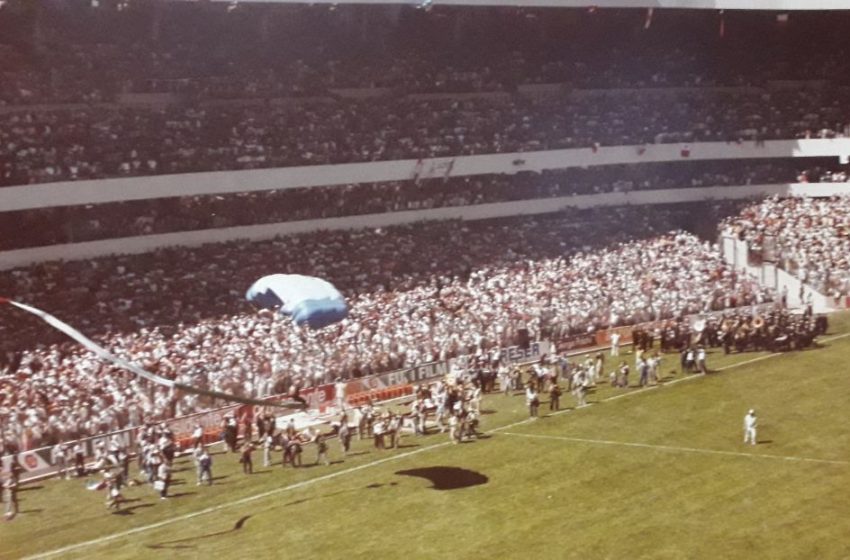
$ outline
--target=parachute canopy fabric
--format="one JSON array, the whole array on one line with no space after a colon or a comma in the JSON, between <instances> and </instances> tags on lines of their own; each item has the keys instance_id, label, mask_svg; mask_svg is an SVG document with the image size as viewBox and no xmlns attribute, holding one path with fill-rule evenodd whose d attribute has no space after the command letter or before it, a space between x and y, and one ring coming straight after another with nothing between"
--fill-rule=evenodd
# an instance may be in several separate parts
<instances>
[{"instance_id":1,"label":"parachute canopy fabric","mask_svg":"<svg viewBox=\"0 0 850 560\"><path fill-rule=\"evenodd\" d=\"M319 278L309 276L288 274L275 274L260 278L247 290L246 299L265 308L279 308L281 313L290 316L296 324L318 329L335 323L345 318L348 313L348 307L342 295L332 284Z\"/></svg>"}]
</instances>

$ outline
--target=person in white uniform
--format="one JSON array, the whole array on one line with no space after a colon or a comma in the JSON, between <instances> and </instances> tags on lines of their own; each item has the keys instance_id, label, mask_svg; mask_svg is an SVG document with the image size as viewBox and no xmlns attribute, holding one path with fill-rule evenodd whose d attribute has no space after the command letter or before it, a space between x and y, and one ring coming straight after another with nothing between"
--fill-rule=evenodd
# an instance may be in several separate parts
<instances>
[{"instance_id":1,"label":"person in white uniform","mask_svg":"<svg viewBox=\"0 0 850 560\"><path fill-rule=\"evenodd\" d=\"M610 337L611 344L610 355L613 356L619 356L619 352L620 334L616 332L613 332Z\"/></svg>"},{"instance_id":2,"label":"person in white uniform","mask_svg":"<svg viewBox=\"0 0 850 560\"><path fill-rule=\"evenodd\" d=\"M757 429L757 418L754 409L750 409L744 419L744 444L749 443L752 445L756 445Z\"/></svg>"},{"instance_id":3,"label":"person in white uniform","mask_svg":"<svg viewBox=\"0 0 850 560\"><path fill-rule=\"evenodd\" d=\"M342 412L345 408L346 404L346 395L347 383L343 381L340 377L337 377L335 381L334 387L335 395L335 402L338 412Z\"/></svg>"}]
</instances>

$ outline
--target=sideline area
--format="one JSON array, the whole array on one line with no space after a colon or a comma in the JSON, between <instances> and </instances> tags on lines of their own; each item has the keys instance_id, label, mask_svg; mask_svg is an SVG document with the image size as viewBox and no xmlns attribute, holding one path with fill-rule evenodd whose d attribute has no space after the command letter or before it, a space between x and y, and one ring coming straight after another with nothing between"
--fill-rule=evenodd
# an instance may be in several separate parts
<instances>
[{"instance_id":1,"label":"sideline area","mask_svg":"<svg viewBox=\"0 0 850 560\"><path fill-rule=\"evenodd\" d=\"M0 558L31 554L30 558L45 558L81 551L159 529L227 509L260 502L272 506L265 498L312 487L324 481L341 479L345 475L351 475L436 450L449 447L448 437L435 434L420 438L405 437L405 442L416 442L416 448L375 459L375 451L366 451L363 442L357 442L356 453L331 467L335 471L315 477L311 468L297 473L299 480L292 480L291 470L285 471L290 484L278 486L270 480L256 481L248 476L250 484L239 484L239 491L215 485L210 489L216 496L204 496L200 501L194 498L176 500L177 514L156 520L152 513L165 514L163 507L151 507L132 519L142 523L127 529L126 522L104 514L99 503L100 499L82 490L70 489L68 498L84 503L75 505L81 512L81 519L71 526L66 522L62 524L62 539L46 538L35 542L24 535L34 536L32 522L42 516L31 517L24 515L13 523L0 525L0 537L6 550L0 550ZM485 407L498 405L498 409L483 418L490 425L485 433L490 435L500 433L512 439L528 436L514 432L514 428L526 425L555 427L551 422L531 420L525 417L524 399L517 396L504 397L497 394L490 394L484 400ZM601 386L591 400L592 405L620 401L625 397L642 393L661 394L656 389L690 379L710 380L723 377L691 375L667 377L662 385L648 388L624 390ZM725 357L721 353L712 355L717 365L711 369L717 372L744 367L775 357L805 354L822 355L820 351L786 354L733 354ZM696 447L618 442L604 438L580 438L562 435L532 435L528 437L540 439L588 440L584 443L608 442L612 445L660 448L667 447L671 450L713 453ZM52 481L45 483L46 496L31 495L33 502L40 506L44 499L49 500L59 492L66 494L67 482ZM235 478L235 468L224 463L225 454L217 454L216 472L226 473L224 478ZM554 417L581 410L605 410L597 405L578 409L568 408L548 415ZM796 461L847 464L846 462L796 457L787 459L783 457L786 462ZM52 523L50 519L39 520L37 534L45 535L45 531ZM848 332L822 338L824 344L850 336ZM36 542L50 545L50 550L33 554L33 546ZM84 538L72 544L66 544L73 534ZM476 449L491 446L491 442L483 441ZM609 415L595 413L591 416L603 418ZM747 453L730 452L735 455L751 455ZM28 502L23 510L28 511L31 506ZM279 475L272 475L274 479L280 480ZM279 467L270 472L281 472ZM718 454L731 454L721 450ZM60 512L50 512L51 517ZM470 449L461 445L460 450ZM7 550L5 543L11 545Z\"/></svg>"}]
</instances>

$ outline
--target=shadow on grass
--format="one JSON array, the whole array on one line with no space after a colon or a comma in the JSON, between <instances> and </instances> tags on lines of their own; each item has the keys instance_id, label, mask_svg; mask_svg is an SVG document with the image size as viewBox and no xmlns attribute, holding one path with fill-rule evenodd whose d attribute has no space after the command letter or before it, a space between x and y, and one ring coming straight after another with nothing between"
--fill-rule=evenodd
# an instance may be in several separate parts
<instances>
[{"instance_id":1,"label":"shadow on grass","mask_svg":"<svg viewBox=\"0 0 850 560\"><path fill-rule=\"evenodd\" d=\"M453 490L486 484L489 480L487 476L477 472L457 467L435 466L398 471L394 474L405 476L410 476L423 478L431 482L431 488L437 490Z\"/></svg>"},{"instance_id":2,"label":"shadow on grass","mask_svg":"<svg viewBox=\"0 0 850 560\"><path fill-rule=\"evenodd\" d=\"M251 516L249 515L243 517L236 521L235 525L231 528L226 530L175 540L152 544L144 545L150 549L179 549L196 548L191 543L200 540L233 533L242 529L247 521Z\"/></svg>"},{"instance_id":3,"label":"shadow on grass","mask_svg":"<svg viewBox=\"0 0 850 560\"><path fill-rule=\"evenodd\" d=\"M309 469L313 468L329 466L318 463L312 462L309 463L306 463L302 464L299 468Z\"/></svg>"},{"instance_id":4,"label":"shadow on grass","mask_svg":"<svg viewBox=\"0 0 850 560\"><path fill-rule=\"evenodd\" d=\"M184 492L172 494L170 494L166 497L171 498L179 498L192 495L194 495L198 492L191 491L193 492Z\"/></svg>"},{"instance_id":5,"label":"shadow on grass","mask_svg":"<svg viewBox=\"0 0 850 560\"><path fill-rule=\"evenodd\" d=\"M303 498L291 501L284 504L284 507L300 505L311 501L329 498L344 494L360 492L362 488L353 488L351 489L342 490L310 498ZM394 487L399 484L395 482L391 482L389 483L372 483L365 486L365 489L377 489L385 487Z\"/></svg>"},{"instance_id":6,"label":"shadow on grass","mask_svg":"<svg viewBox=\"0 0 850 560\"><path fill-rule=\"evenodd\" d=\"M305 498L306 499L301 499L290 502L284 504L284 507L289 506L299 505L307 502L310 500Z\"/></svg>"},{"instance_id":7,"label":"shadow on grass","mask_svg":"<svg viewBox=\"0 0 850 560\"><path fill-rule=\"evenodd\" d=\"M115 515L121 515L123 516L134 515L135 510L153 507L153 504L141 504L127 508L122 509L112 512L114 516Z\"/></svg>"},{"instance_id":8,"label":"shadow on grass","mask_svg":"<svg viewBox=\"0 0 850 560\"><path fill-rule=\"evenodd\" d=\"M370 489L375 489L382 488L388 486L392 487L398 485L398 483L394 482L392 482L387 484L381 483L373 483L366 486L365 488Z\"/></svg>"}]
</instances>

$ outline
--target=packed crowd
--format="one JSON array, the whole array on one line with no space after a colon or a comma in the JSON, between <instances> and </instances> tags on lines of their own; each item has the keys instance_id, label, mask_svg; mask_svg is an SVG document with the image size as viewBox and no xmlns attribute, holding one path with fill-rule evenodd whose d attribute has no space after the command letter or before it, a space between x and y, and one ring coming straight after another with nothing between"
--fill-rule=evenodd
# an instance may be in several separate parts
<instances>
[{"instance_id":1,"label":"packed crowd","mask_svg":"<svg viewBox=\"0 0 850 560\"><path fill-rule=\"evenodd\" d=\"M534 99L518 96L453 100L418 100L411 98L388 98L381 102L348 100L282 105L195 105L188 107L136 108L97 107L38 112L12 112L0 115L0 185L162 174L391 160L613 145L778 139L845 136L848 121L841 109L845 94L793 91L768 94L752 93L625 94L574 98Z\"/></svg>"},{"instance_id":2,"label":"packed crowd","mask_svg":"<svg viewBox=\"0 0 850 560\"><path fill-rule=\"evenodd\" d=\"M286 97L323 95L337 88L383 88L411 92L512 91L523 84L562 83L581 88L664 87L764 84L768 80L826 79L841 82L848 71L842 14L811 16L804 28L777 26L770 15L757 18L728 14L730 36L718 36L716 14L664 11L647 30L644 10L550 10L530 8L491 9L484 18L478 9L442 6L427 10L379 6L288 6L190 5L128 2L102 6L45 4L38 13L26 9L23 0L7 0L0 16L0 105L112 100L122 92L174 92L200 98ZM819 41L807 40L815 28Z\"/></svg>"},{"instance_id":3,"label":"packed crowd","mask_svg":"<svg viewBox=\"0 0 850 560\"><path fill-rule=\"evenodd\" d=\"M358 376L513 343L519 330L527 330L532 339L567 336L609 326L766 301L774 296L727 268L715 250L688 233L664 233L709 218L713 208L657 207L651 213L629 208L569 212L550 217L509 219L492 222L426 224L374 231L321 232L264 243L236 243L74 263L41 265L0 275L1 292L56 313L119 354L156 373L194 385L240 394L262 396L339 377ZM149 386L65 342L38 322L7 308L0 329L5 350L0 397L6 431L27 445L75 437L203 409L213 403ZM252 312L243 300L245 287L263 274L285 272L308 272L330 279L347 294L352 312L345 322L318 332L300 329L268 312ZM729 211L725 204L716 203L715 212Z\"/></svg>"},{"instance_id":4,"label":"packed crowd","mask_svg":"<svg viewBox=\"0 0 850 560\"><path fill-rule=\"evenodd\" d=\"M725 222L725 231L748 242L751 251L758 253L766 260L772 260L824 295L832 297L844 297L850 294L850 196L827 198L770 198L760 203L749 206L740 215Z\"/></svg>"},{"instance_id":5,"label":"packed crowd","mask_svg":"<svg viewBox=\"0 0 850 560\"><path fill-rule=\"evenodd\" d=\"M336 217L532 199L642 190L793 182L801 166L812 165L818 157L792 160L705 161L606 166L520 173L515 175L489 175L332 186L125 202L84 206L37 209L6 213L0 225L0 250L161 233Z\"/></svg>"},{"instance_id":6,"label":"packed crowd","mask_svg":"<svg viewBox=\"0 0 850 560\"><path fill-rule=\"evenodd\" d=\"M822 18L819 42L804 41L810 53L788 34L751 20L742 29L761 30L776 41L768 58L757 48L746 48L746 38L685 46L707 23L698 15L664 14L665 25L638 41L633 38L635 11L607 11L604 18L566 10L558 16L537 10L496 10L485 24L471 9L406 10L391 17L383 6L356 16L374 20L383 32L363 34L340 11L267 7L233 19L223 9L161 4L127 7L128 13L66 8L36 24L26 10L0 10L0 55L0 102L15 106L77 102L60 109L10 107L0 111L0 186L69 180L412 158L609 145L846 136L846 92L837 87L847 62L839 17ZM113 103L118 93L162 91L180 94L181 103L138 106ZM764 87L772 79L826 79L831 85L810 89ZM340 88L384 89L380 100L335 97ZM518 85L564 82L570 86L554 91L519 94ZM479 92L473 96L422 98L420 92ZM720 92L707 88L716 84L764 88L734 88ZM198 35L186 36L186 27L198 27ZM286 103L271 103L272 98L292 98ZM674 86L690 86L685 92L669 90ZM445 26L447 16L459 27Z\"/></svg>"},{"instance_id":7,"label":"packed crowd","mask_svg":"<svg viewBox=\"0 0 850 560\"><path fill-rule=\"evenodd\" d=\"M798 182L825 183L845 183L850 181L850 176L846 169L835 170L828 167L817 167L817 168L805 170L799 174L797 178Z\"/></svg>"}]
</instances>

